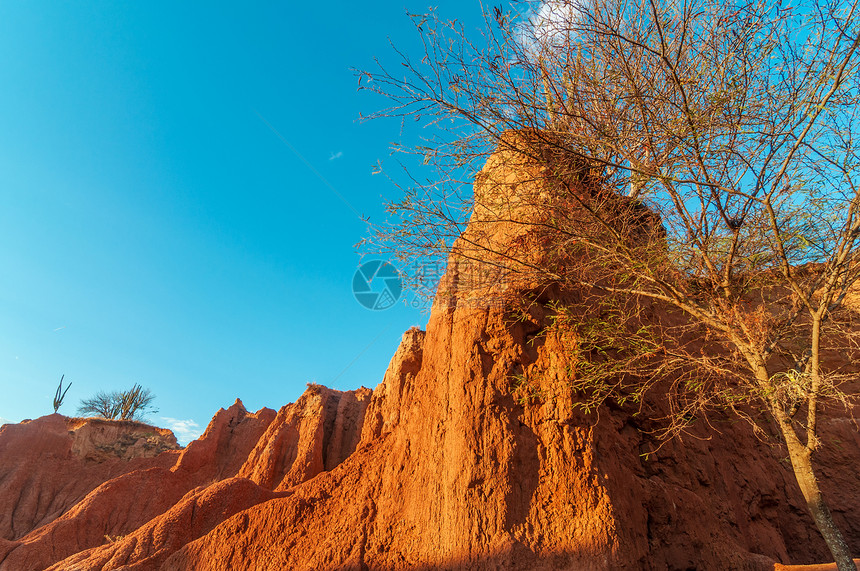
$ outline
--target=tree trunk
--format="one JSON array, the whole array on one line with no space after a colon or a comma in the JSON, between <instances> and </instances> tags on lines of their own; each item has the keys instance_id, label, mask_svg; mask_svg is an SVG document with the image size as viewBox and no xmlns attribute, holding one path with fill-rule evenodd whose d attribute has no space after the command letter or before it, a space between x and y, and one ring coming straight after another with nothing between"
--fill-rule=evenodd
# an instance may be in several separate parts
<instances>
[{"instance_id":1,"label":"tree trunk","mask_svg":"<svg viewBox=\"0 0 860 571\"><path fill-rule=\"evenodd\" d=\"M785 435L794 473L810 512L836 563L839 571L858 571L852 558L851 553L841 533L834 523L829 509L820 491L817 479L814 473L811 460L811 452L798 442L791 442L789 435Z\"/></svg>"}]
</instances>

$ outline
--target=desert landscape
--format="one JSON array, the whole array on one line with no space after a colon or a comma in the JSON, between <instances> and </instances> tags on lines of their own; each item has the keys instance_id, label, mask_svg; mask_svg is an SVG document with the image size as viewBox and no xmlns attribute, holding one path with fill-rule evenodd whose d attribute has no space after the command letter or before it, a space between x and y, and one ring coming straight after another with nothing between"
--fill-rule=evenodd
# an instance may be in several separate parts
<instances>
[{"instance_id":1,"label":"desert landscape","mask_svg":"<svg viewBox=\"0 0 860 571\"><path fill-rule=\"evenodd\" d=\"M513 319L510 305L498 303L499 282L476 284L455 275L464 268L453 253L426 330L408 330L378 387L342 392L311 384L299 400L276 410L247 411L240 400L216 413L202 437L179 449L171 432L135 422L72 418L56 414L0 428L0 492L3 504L0 570L380 569L702 569L771 570L836 568L794 566L828 561L829 554L808 513L782 446L755 435L752 425L725 412L667 442L655 437L667 400L650 397L644 415L640 404L605 406L597 413L583 413L565 377L566 342L551 333L534 342L536 332L548 326L553 299L568 294L542 289L526 319ZM860 550L860 436L851 409L828 414L821 428L822 452L816 455L824 494L833 500L833 517L854 551ZM504 189L516 189L518 198L548 191L526 162L513 169L509 150L492 156L474 192L497 202ZM524 227L476 212L464 236L479 232L487 239L517 241L534 238ZM518 370L544 370L532 397L524 398L514 374ZM528 298L533 284L507 280L503 299ZM513 217L535 215L522 201L502 200Z\"/></svg>"},{"instance_id":2,"label":"desert landscape","mask_svg":"<svg viewBox=\"0 0 860 571\"><path fill-rule=\"evenodd\" d=\"M34 0L0 7L0 377L0 571L638 571L858 571L860 547L860 5L845 0L650 0L525 0L490 6L478 1L390 7L335 1L318 4L65 3Z\"/></svg>"}]
</instances>

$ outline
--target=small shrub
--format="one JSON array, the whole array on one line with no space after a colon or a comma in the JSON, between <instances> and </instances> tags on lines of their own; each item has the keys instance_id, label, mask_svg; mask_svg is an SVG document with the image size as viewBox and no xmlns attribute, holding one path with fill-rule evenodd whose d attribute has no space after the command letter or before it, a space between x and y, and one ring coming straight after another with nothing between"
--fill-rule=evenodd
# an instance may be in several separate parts
<instances>
[{"instance_id":1,"label":"small shrub","mask_svg":"<svg viewBox=\"0 0 860 571\"><path fill-rule=\"evenodd\" d=\"M83 416L97 416L107 419L136 420L142 420L146 412L157 412L157 409L152 408L152 402L156 396L149 390L136 383L132 388L126 391L114 391L110 392L100 391L93 397L82 400L77 413Z\"/></svg>"}]
</instances>

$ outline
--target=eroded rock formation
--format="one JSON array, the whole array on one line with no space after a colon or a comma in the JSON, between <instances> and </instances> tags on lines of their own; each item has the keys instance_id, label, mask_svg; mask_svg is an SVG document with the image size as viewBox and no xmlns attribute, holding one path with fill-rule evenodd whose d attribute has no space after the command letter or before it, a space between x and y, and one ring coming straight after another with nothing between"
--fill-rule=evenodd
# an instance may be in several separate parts
<instances>
[{"instance_id":1,"label":"eroded rock formation","mask_svg":"<svg viewBox=\"0 0 860 571\"><path fill-rule=\"evenodd\" d=\"M135 422L73 419L54 414L18 424L8 424L0 428L0 506L0 537L6 540L16 540L55 519L82 500L100 484L134 470L157 467L166 468L176 461L177 452L160 453L179 448L171 431Z\"/></svg>"},{"instance_id":2,"label":"eroded rock formation","mask_svg":"<svg viewBox=\"0 0 860 571\"><path fill-rule=\"evenodd\" d=\"M826 561L829 553L808 516L781 447L756 438L750 426L730 416L716 417L684 439L661 444L654 436L661 410L660 398L651 400L647 414L616 405L588 416L579 410L564 373L572 340L542 333L557 292L542 287L526 315L513 315L505 300L534 287L531 279L478 281L460 273L474 270L454 258L425 330L407 331L379 387L342 393L313 384L298 401L279 410L248 413L239 402L215 415L205 434L182 451L124 460L139 441L125 448L92 437L79 449L107 454L71 453L77 439L67 431L68 420L56 415L0 431L0 488L6 509L0 548L0 569L106 570L365 569L567 569L571 570L660 569L703 569L772 570L777 563ZM860 438L851 411L833 411L821 427L825 445L816 459L835 518L855 552L860 553ZM467 239L495 241L512 247L535 243L521 226L504 226L511 215L527 215L531 206L505 199L504 188L529 196L542 196L544 183L531 166L497 154L478 179L476 192L495 213L477 210ZM517 380L528 367L543 371L533 393L524 396ZM48 473L56 461L86 485L55 481ZM19 448L30 450L20 468L6 469Z\"/></svg>"}]
</instances>

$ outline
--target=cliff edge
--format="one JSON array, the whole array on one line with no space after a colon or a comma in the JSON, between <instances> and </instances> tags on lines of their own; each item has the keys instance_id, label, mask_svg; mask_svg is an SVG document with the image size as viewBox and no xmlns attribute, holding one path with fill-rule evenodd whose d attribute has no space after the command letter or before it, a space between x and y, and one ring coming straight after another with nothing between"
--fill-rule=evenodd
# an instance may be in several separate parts
<instances>
[{"instance_id":1,"label":"cliff edge","mask_svg":"<svg viewBox=\"0 0 860 571\"><path fill-rule=\"evenodd\" d=\"M758 439L749 425L730 416L716 417L684 438L662 443L656 439L662 403L653 398L646 415L623 406L605 406L596 414L583 414L564 374L570 342L547 330L553 302L568 294L536 285L531 277L476 283L468 263L469 245L484 240L530 249L542 236L525 234L509 215L529 216L529 206L507 197L540 196L546 192L536 164L498 152L476 181L477 212L452 258L425 331L408 330L377 388L342 392L312 384L299 400L278 410L248 413L239 402L217 414L204 435L182 451L166 450L153 457L124 460L114 448L108 460L70 455L74 438L54 428L35 446L26 476L11 481L0 473L0 486L10 506L61 449L72 471L104 466L73 494L46 487L27 516L13 514L0 540L0 569L107 570L263 569L328 570L532 569L613 570L717 569L756 570L786 569L781 564L826 562L829 553L809 517L781 446ZM860 436L851 410L829 415L821 428L825 446L816 459L835 519L855 553L860 553ZM8 466L10 443L24 437L15 426L0 429L0 466ZM520 381L524 370L543 371L532 392L524 396ZM533 296L527 312L514 312L508 301L522 295ZM53 415L34 422L66 427L66 419Z\"/></svg>"}]
</instances>

